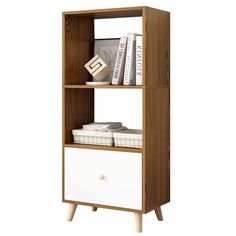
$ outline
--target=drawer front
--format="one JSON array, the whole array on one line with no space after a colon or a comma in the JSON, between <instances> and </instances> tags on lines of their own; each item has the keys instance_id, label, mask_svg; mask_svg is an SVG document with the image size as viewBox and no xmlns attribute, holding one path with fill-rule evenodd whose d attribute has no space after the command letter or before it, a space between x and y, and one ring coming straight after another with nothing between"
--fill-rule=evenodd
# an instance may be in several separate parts
<instances>
[{"instance_id":1,"label":"drawer front","mask_svg":"<svg viewBox=\"0 0 236 236\"><path fill-rule=\"evenodd\" d=\"M134 153L118 152L72 148L65 148L65 158L64 169L65 173L64 180L65 200L71 200L105 205L126 208L142 210L142 158L141 153Z\"/></svg>"}]
</instances>

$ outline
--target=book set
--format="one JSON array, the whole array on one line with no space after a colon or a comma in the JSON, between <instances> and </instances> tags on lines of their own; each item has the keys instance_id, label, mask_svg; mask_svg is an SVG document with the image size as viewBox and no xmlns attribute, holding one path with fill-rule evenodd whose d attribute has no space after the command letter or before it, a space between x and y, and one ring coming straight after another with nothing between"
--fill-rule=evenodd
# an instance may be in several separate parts
<instances>
[{"instance_id":1,"label":"book set","mask_svg":"<svg viewBox=\"0 0 236 236\"><path fill-rule=\"evenodd\" d=\"M128 37L121 37L118 49L115 66L112 79L112 84L115 85L142 85L142 36L134 33L128 33Z\"/></svg>"}]
</instances>

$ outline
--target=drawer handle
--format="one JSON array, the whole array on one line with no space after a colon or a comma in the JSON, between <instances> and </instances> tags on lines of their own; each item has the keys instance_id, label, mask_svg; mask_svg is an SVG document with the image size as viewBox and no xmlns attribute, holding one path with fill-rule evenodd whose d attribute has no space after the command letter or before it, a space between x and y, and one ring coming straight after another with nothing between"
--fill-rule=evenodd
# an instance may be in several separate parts
<instances>
[{"instance_id":1,"label":"drawer handle","mask_svg":"<svg viewBox=\"0 0 236 236\"><path fill-rule=\"evenodd\" d=\"M100 174L98 178L101 180L104 180L105 178L106 177L102 174Z\"/></svg>"}]
</instances>

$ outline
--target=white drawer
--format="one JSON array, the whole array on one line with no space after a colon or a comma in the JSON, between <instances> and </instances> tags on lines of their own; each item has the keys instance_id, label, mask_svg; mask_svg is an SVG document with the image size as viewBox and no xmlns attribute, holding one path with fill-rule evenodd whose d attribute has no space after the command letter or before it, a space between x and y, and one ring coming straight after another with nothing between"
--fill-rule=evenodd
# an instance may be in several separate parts
<instances>
[{"instance_id":1,"label":"white drawer","mask_svg":"<svg viewBox=\"0 0 236 236\"><path fill-rule=\"evenodd\" d=\"M65 192L65 200L71 200L112 206L142 210L142 158L141 153L116 152L108 151L73 148L65 148L65 184L64 188ZM104 175L104 179L99 179L103 177Z\"/></svg>"}]
</instances>

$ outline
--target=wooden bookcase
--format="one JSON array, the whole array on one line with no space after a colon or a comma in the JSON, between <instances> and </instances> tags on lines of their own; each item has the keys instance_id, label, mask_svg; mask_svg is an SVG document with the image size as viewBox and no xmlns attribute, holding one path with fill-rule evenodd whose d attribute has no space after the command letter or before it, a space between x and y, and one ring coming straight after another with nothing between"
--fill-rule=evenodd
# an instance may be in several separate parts
<instances>
[{"instance_id":1,"label":"wooden bookcase","mask_svg":"<svg viewBox=\"0 0 236 236\"><path fill-rule=\"evenodd\" d=\"M62 151L63 155L62 186L62 196L63 202L70 203L68 215L68 221L72 220L76 208L78 204L92 206L94 211L98 208L105 208L129 211L135 213L137 231L142 231L142 214L155 210L158 219L162 221L161 205L170 201L170 13L165 11L141 6L143 7L136 7L68 12L64 12L62 16L63 22L63 128L63 136ZM112 85L106 86L86 86L84 82L92 80L83 65L93 57L94 43L94 19L130 17L142 16L143 48L143 86L125 86L121 85L117 86ZM99 88L108 89L138 89L142 90L142 105L143 149L73 144L72 129L81 128L83 124L94 122L94 90ZM102 200L96 201L96 199L92 202L85 199L90 199L89 192L82 200L78 197L70 198L68 193L70 184L70 166L73 173L79 174L80 161L76 162L77 156L83 161L88 161L83 158L83 151L85 156L94 155L99 157L92 157L90 162L86 164L82 163L83 167L87 165L94 166L101 155L119 156L126 163L126 156L136 163L137 158L141 161L138 164L140 168L137 178L141 178L141 190L137 197L141 203L140 207L135 208L126 204L125 199L126 196L122 188L123 184L112 186L112 179L109 187L114 189L121 188L122 193L120 193L124 199L124 203L120 204L101 204ZM113 202L109 197L105 190L104 198L109 198L108 201ZM87 181L79 178L77 188L80 189L80 181ZM136 188L132 194L127 194L127 198L136 194ZM119 157L113 161L119 166ZM68 156L70 153L74 153L72 158ZM100 190L98 184L94 189ZM74 169L78 163L78 171ZM111 164L110 168L118 168ZM114 202L120 202L116 198ZM74 163L70 164L69 159ZM128 181L130 176L126 176ZM78 194L84 196L82 192ZM77 189L73 190L76 194ZM83 173L87 176L88 173Z\"/></svg>"}]
</instances>

